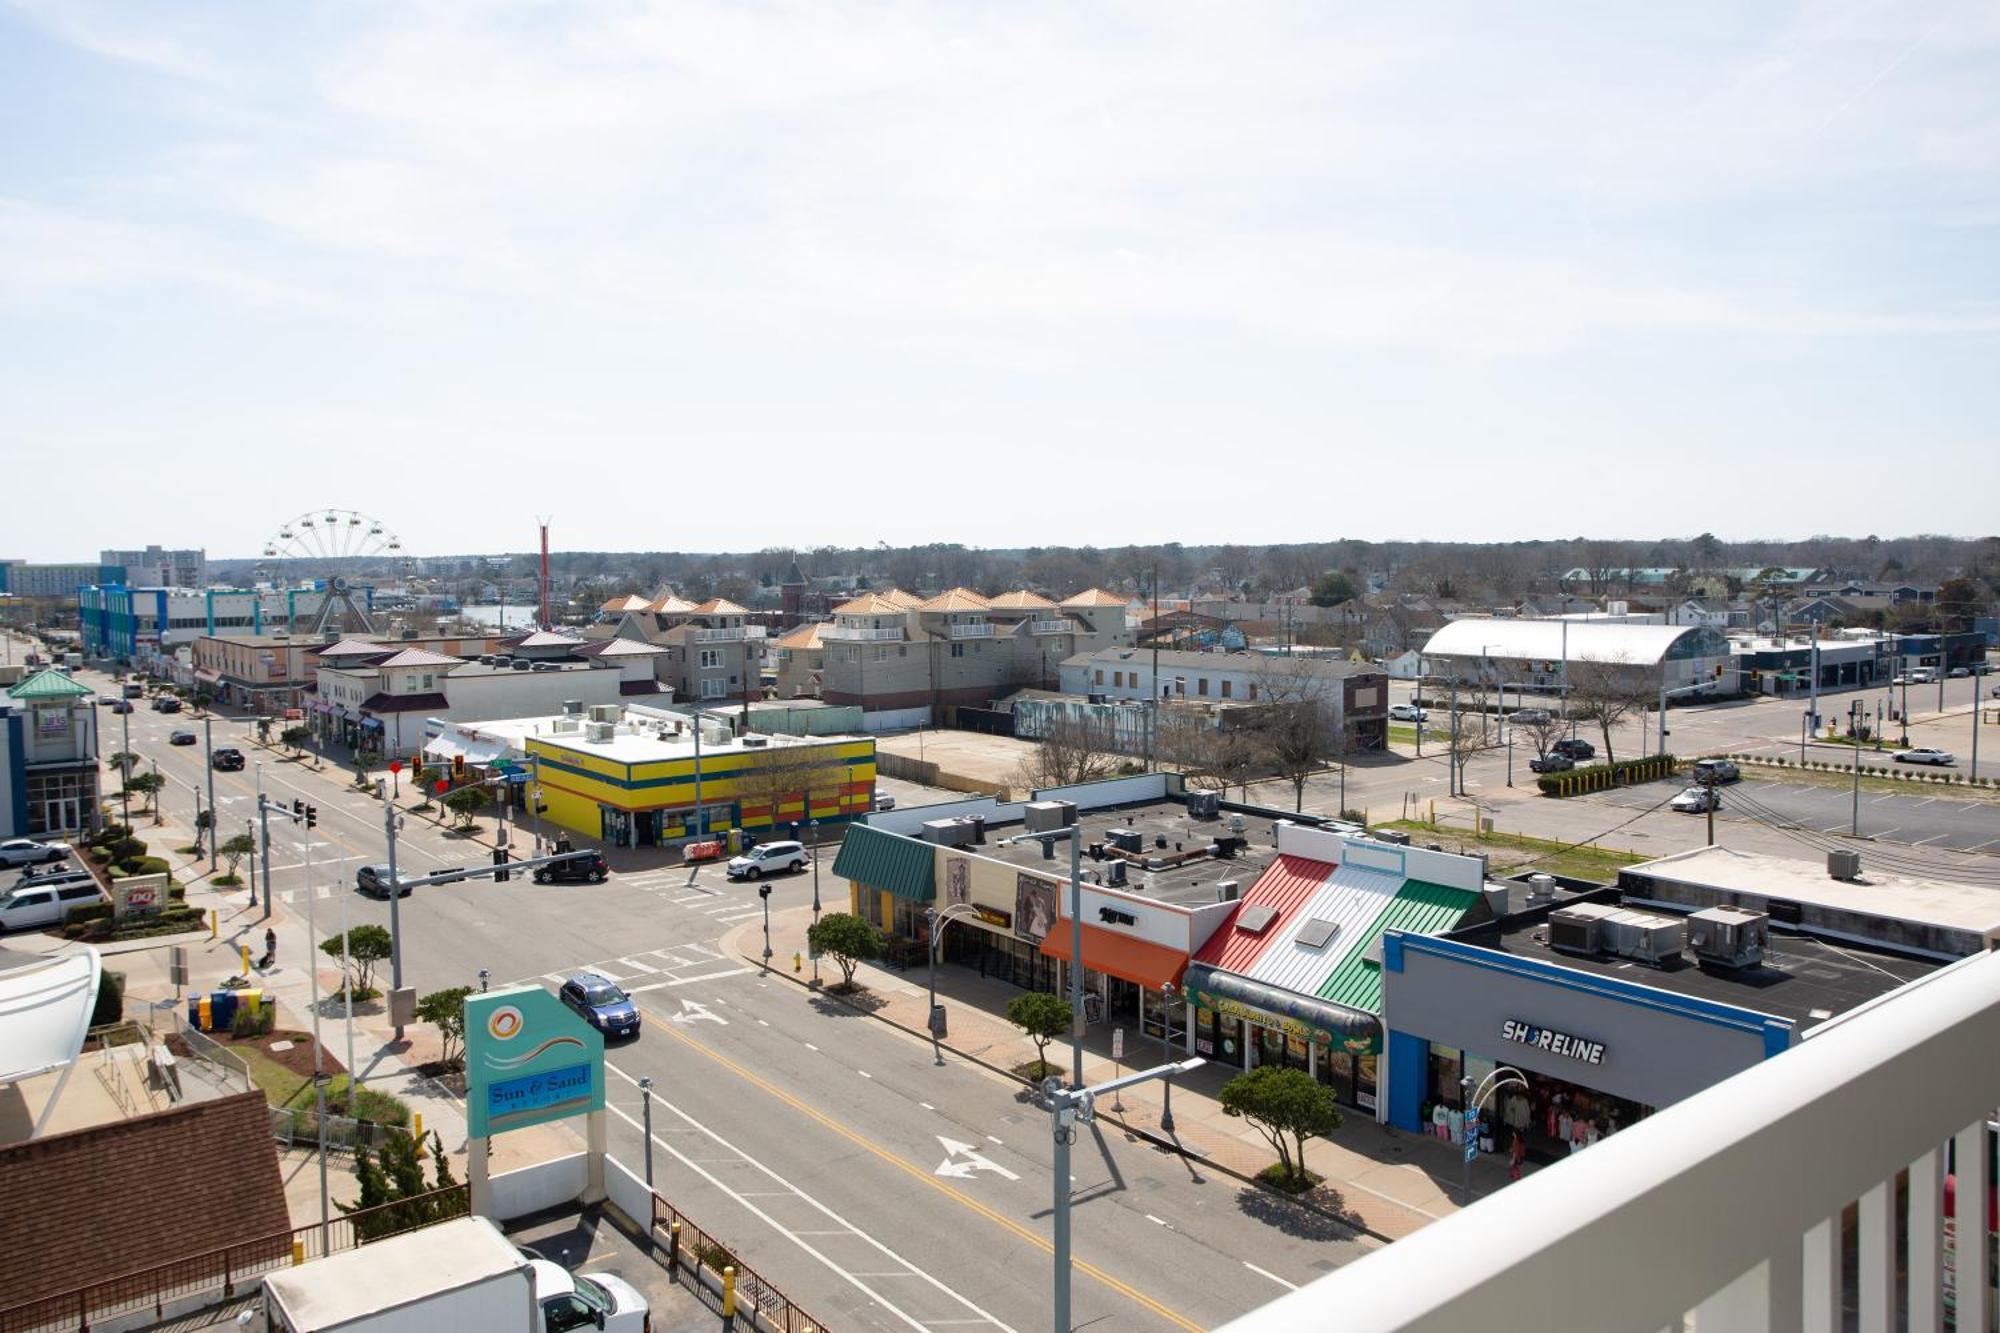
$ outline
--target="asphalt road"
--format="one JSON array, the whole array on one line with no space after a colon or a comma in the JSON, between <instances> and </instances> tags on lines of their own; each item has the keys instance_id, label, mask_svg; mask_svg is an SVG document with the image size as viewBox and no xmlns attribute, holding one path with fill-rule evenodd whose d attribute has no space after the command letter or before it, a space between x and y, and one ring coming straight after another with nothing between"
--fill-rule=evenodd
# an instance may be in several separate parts
<instances>
[{"instance_id":1,"label":"asphalt road","mask_svg":"<svg viewBox=\"0 0 2000 1333\"><path fill-rule=\"evenodd\" d=\"M1043 1328L1049 1319L1051 1155L1046 1118L1015 1083L958 1061L934 1067L928 1045L752 968L719 948L723 934L762 915L756 885L727 883L717 865L692 873L654 852L613 852L614 876L603 886L536 886L525 877L424 887L399 903L406 981L421 991L478 978L554 986L576 970L597 970L630 989L646 1016L645 1032L610 1051L613 1149L628 1164L642 1161L638 1077L655 1078L654 1171L661 1191L724 1238L744 1261L838 1328ZM1226 1177L1217 1178L1110 1128L1083 1131L1074 1150L1077 1325L1138 1329L1211 1327L1372 1248L1332 1222ZM214 744L242 747L254 762L245 772L214 775L225 835L254 817L258 777L276 801L302 796L320 808L308 890L306 830L273 818L273 885L287 910L313 914L322 938L346 924L389 923L389 905L352 891L353 867L383 858L383 806L332 764L319 771L256 747L246 724L215 718ZM155 714L142 705L129 716L101 712L106 754L124 746L119 724L130 721L130 747L167 778L166 804L183 824L207 778L203 748L168 746L168 731L203 728L187 714ZM489 861L492 823L482 820L480 843L450 836L406 807L399 861L414 872ZM810 874L770 882L773 908L811 902ZM827 906L845 907L845 888L822 870ZM109 681L85 672L85 683L112 693ZM337 1023L326 1039L339 1052Z\"/></svg>"},{"instance_id":2,"label":"asphalt road","mask_svg":"<svg viewBox=\"0 0 2000 1333\"><path fill-rule=\"evenodd\" d=\"M1923 847L1990 853L2000 848L2000 804L1913 793L1885 793L1863 789L1859 802L1860 836ZM1742 782L1724 787L1717 823L1772 825L1772 816L1818 833L1848 835L1853 826L1855 806L1852 790L1808 783L1746 777ZM1605 802L1626 808L1648 808L1684 789L1684 782L1651 783L1603 794ZM1691 824L1704 823L1702 815L1684 815Z\"/></svg>"}]
</instances>

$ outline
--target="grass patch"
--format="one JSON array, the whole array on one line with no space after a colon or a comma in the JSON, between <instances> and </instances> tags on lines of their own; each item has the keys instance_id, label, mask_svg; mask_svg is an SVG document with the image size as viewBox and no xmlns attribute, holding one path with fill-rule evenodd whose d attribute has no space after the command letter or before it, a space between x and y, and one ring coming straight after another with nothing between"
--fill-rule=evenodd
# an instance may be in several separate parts
<instances>
[{"instance_id":1,"label":"grass patch","mask_svg":"<svg viewBox=\"0 0 2000 1333\"><path fill-rule=\"evenodd\" d=\"M375 1124L407 1127L411 1122L411 1114L407 1105L398 1098L364 1086L358 1089L352 1088L348 1074L335 1074L327 1081L325 1098L328 1115L367 1120ZM306 1076L286 1103L275 1103L283 1108L310 1113L314 1109L315 1099L310 1076Z\"/></svg>"},{"instance_id":2,"label":"grass patch","mask_svg":"<svg viewBox=\"0 0 2000 1333\"><path fill-rule=\"evenodd\" d=\"M243 883L242 876L226 872L212 878L209 883L214 887L234 887L239 886Z\"/></svg>"},{"instance_id":3,"label":"grass patch","mask_svg":"<svg viewBox=\"0 0 2000 1333\"><path fill-rule=\"evenodd\" d=\"M1061 1075L1063 1071L1059 1066L1043 1060L1030 1060L1012 1067L1010 1072L1019 1077L1038 1083L1048 1077Z\"/></svg>"},{"instance_id":4,"label":"grass patch","mask_svg":"<svg viewBox=\"0 0 2000 1333\"><path fill-rule=\"evenodd\" d=\"M1294 1175L1287 1174L1282 1163L1273 1163L1257 1173L1256 1178L1259 1182L1285 1193L1296 1195L1307 1193L1322 1183L1323 1177L1309 1170L1303 1170Z\"/></svg>"},{"instance_id":5,"label":"grass patch","mask_svg":"<svg viewBox=\"0 0 2000 1333\"><path fill-rule=\"evenodd\" d=\"M1535 870L1607 883L1615 880L1619 869L1649 858L1636 853L1594 846L1572 847L1562 841L1507 833L1480 834L1430 825L1416 820L1398 820L1375 826L1410 832L1414 840L1435 841L1447 850L1462 853L1486 852L1491 872L1498 874L1533 861Z\"/></svg>"},{"instance_id":6,"label":"grass patch","mask_svg":"<svg viewBox=\"0 0 2000 1333\"><path fill-rule=\"evenodd\" d=\"M290 1070L266 1053L247 1043L232 1045L229 1049L244 1060L248 1066L253 1083L264 1093L268 1104L283 1108L303 1092L306 1100L310 1104L310 1075Z\"/></svg>"},{"instance_id":7,"label":"grass patch","mask_svg":"<svg viewBox=\"0 0 2000 1333\"><path fill-rule=\"evenodd\" d=\"M1414 746L1417 742L1417 729L1415 725L1398 725L1392 724L1387 727L1388 740ZM1442 745L1448 741L1448 732L1440 731L1426 724L1425 741Z\"/></svg>"}]
</instances>

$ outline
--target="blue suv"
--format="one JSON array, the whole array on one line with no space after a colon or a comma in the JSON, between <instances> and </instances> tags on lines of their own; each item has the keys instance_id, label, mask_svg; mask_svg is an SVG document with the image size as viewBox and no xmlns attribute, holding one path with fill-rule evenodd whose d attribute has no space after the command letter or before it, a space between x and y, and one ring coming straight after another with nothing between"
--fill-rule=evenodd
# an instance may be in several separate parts
<instances>
[{"instance_id":1,"label":"blue suv","mask_svg":"<svg viewBox=\"0 0 2000 1333\"><path fill-rule=\"evenodd\" d=\"M641 1022L639 1011L629 996L619 987L601 975L585 972L572 977L560 989L559 998L608 1039L637 1035Z\"/></svg>"}]
</instances>

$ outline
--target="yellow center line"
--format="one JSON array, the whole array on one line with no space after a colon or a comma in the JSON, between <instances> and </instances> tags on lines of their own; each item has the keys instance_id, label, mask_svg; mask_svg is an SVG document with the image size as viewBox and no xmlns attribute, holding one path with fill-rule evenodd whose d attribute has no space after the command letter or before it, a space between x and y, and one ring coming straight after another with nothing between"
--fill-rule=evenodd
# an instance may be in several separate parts
<instances>
[{"instance_id":1,"label":"yellow center line","mask_svg":"<svg viewBox=\"0 0 2000 1333\"><path fill-rule=\"evenodd\" d=\"M1047 1253L1053 1253L1052 1241L942 1181L928 1170L893 1153L685 1033L671 1023L654 1024L654 1031L664 1030L677 1039L768 1094L882 1160ZM1072 1258L1074 1268L1189 1333L1198 1333L1203 1328L1090 1263Z\"/></svg>"}]
</instances>

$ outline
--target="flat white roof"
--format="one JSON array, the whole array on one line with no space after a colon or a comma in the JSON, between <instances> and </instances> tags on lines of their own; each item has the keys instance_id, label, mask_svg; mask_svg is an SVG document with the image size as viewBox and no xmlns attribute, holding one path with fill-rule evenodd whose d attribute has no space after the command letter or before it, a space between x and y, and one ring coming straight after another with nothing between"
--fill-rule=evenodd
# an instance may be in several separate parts
<instances>
[{"instance_id":1,"label":"flat white roof","mask_svg":"<svg viewBox=\"0 0 2000 1333\"><path fill-rule=\"evenodd\" d=\"M575 731L555 732L556 716L481 721L446 726L445 738L458 745L469 732L503 742L512 750L526 754L528 739L625 764L654 763L696 756L690 715L629 707L612 738L604 742L587 739L587 714L571 719L579 723ZM814 736L749 733L763 744L745 745L742 737L717 738L720 722L711 724L699 748L703 758L804 747L822 747L859 738L845 734ZM664 724L669 730L661 737L654 728Z\"/></svg>"},{"instance_id":2,"label":"flat white roof","mask_svg":"<svg viewBox=\"0 0 2000 1333\"><path fill-rule=\"evenodd\" d=\"M1470 618L1451 621L1434 633L1421 651L1427 656L1562 661L1600 661L1645 666L1659 664L1679 638L1700 632L1701 627L1551 619Z\"/></svg>"},{"instance_id":3,"label":"flat white roof","mask_svg":"<svg viewBox=\"0 0 2000 1333\"><path fill-rule=\"evenodd\" d=\"M1741 851L1717 846L1698 848L1626 868L1630 873L1813 905L1841 911L1981 933L2000 924L2000 889L1963 882L1913 877L1870 868L1868 851L1861 850L1862 878L1853 882L1830 878L1823 861L1810 861Z\"/></svg>"},{"instance_id":4,"label":"flat white roof","mask_svg":"<svg viewBox=\"0 0 2000 1333\"><path fill-rule=\"evenodd\" d=\"M525 1267L528 1262L489 1220L470 1216L437 1224L265 1276L264 1281L296 1324L311 1328L327 1327L408 1304L439 1292L455 1290Z\"/></svg>"}]
</instances>

